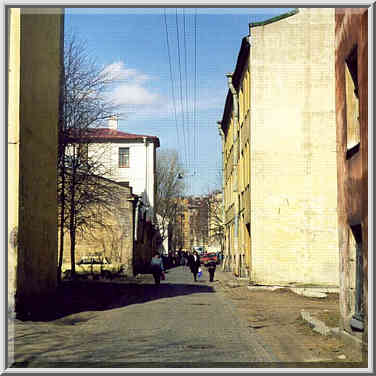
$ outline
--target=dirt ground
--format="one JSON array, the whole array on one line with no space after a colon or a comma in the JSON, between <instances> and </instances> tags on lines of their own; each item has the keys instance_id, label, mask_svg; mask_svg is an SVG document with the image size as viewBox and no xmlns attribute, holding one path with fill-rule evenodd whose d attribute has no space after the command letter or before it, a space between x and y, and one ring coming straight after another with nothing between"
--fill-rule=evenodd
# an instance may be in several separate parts
<instances>
[{"instance_id":1,"label":"dirt ground","mask_svg":"<svg viewBox=\"0 0 376 376\"><path fill-rule=\"evenodd\" d=\"M239 312L249 323L249 327L254 329L265 341L282 362L286 362L287 366L293 362L299 363L304 362L323 363L319 366L340 367L366 367L366 355L360 351L357 352L353 346L334 335L325 336L312 330L307 321L303 320L300 314L301 310L306 310L314 317L324 322L330 328L339 327L339 315L338 294L327 294L327 298L310 298L299 295L287 289L268 290L262 289L249 289L246 285L240 286L233 286L227 284L223 286L226 294L231 298Z\"/></svg>"}]
</instances>

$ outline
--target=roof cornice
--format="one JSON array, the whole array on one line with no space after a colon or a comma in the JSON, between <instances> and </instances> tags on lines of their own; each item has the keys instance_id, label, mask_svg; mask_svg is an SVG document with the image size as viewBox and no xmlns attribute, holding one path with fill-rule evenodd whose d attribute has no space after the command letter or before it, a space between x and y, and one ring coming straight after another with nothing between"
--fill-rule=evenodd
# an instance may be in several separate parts
<instances>
[{"instance_id":1,"label":"roof cornice","mask_svg":"<svg viewBox=\"0 0 376 376\"><path fill-rule=\"evenodd\" d=\"M298 13L299 11L299 9L297 8L293 10L274 17L263 21L249 23L249 28L255 27L264 26L268 24L273 23L286 18L294 15Z\"/></svg>"}]
</instances>

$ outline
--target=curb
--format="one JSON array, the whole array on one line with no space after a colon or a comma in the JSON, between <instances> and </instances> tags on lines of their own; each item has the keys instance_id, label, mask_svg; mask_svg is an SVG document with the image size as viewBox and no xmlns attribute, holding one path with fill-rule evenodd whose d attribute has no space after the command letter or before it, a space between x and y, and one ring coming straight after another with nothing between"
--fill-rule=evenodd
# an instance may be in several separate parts
<instances>
[{"instance_id":1,"label":"curb","mask_svg":"<svg viewBox=\"0 0 376 376\"><path fill-rule=\"evenodd\" d=\"M314 331L320 333L320 334L325 336L333 334L336 334L339 330L339 328L330 328L325 325L325 323L311 316L311 315L308 311L302 310L301 311L301 315L302 319L306 321L312 329Z\"/></svg>"}]
</instances>

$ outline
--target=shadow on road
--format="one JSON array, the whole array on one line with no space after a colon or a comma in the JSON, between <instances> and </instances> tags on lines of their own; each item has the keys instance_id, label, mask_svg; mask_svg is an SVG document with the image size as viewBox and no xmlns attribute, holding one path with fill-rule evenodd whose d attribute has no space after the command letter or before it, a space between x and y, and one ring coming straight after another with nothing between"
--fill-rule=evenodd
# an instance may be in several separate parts
<instances>
[{"instance_id":1,"label":"shadow on road","mask_svg":"<svg viewBox=\"0 0 376 376\"><path fill-rule=\"evenodd\" d=\"M21 320L40 321L51 321L76 313L87 311L97 311L108 310L146 302L154 300L177 296L188 295L199 293L211 293L215 290L207 285L179 284L165 282L158 286L151 284L125 283L115 283L99 281L68 281L59 286L55 295L51 298L47 307L45 302L34 302L33 306L41 308L16 317Z\"/></svg>"}]
</instances>

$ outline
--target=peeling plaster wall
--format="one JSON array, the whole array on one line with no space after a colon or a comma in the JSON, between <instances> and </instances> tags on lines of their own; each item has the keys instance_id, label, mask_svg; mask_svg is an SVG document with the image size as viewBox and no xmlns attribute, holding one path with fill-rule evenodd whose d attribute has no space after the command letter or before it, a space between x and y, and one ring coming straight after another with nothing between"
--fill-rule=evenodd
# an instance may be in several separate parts
<instances>
[{"instance_id":1,"label":"peeling plaster wall","mask_svg":"<svg viewBox=\"0 0 376 376\"><path fill-rule=\"evenodd\" d=\"M337 227L336 131L335 118L334 59L334 9L300 9L297 14L267 25L250 28L251 40L250 70L251 92L250 136L251 140L251 219L252 259L251 282L263 284L286 284L295 283L339 286L339 266Z\"/></svg>"},{"instance_id":2,"label":"peeling plaster wall","mask_svg":"<svg viewBox=\"0 0 376 376\"><path fill-rule=\"evenodd\" d=\"M368 33L368 14L367 9L337 8L335 13L336 19L335 51L336 65L336 115L337 121L338 205L340 264L340 301L341 323L342 328L353 334L350 323L355 308L355 276L354 243L350 225L361 224L362 228L363 282L363 307L365 314L365 331L363 337L364 342L367 342L368 279ZM349 105L346 101L345 60L356 44L357 46L359 97L360 147L359 151L350 158L346 158L347 144L347 114L352 112L354 108L347 111Z\"/></svg>"}]
</instances>

